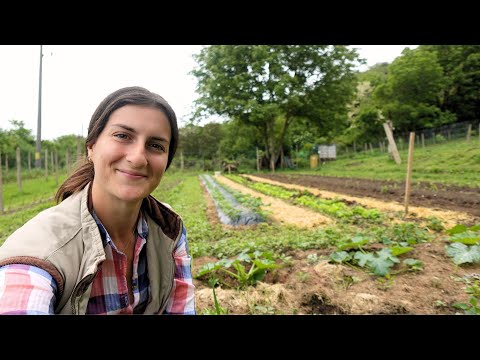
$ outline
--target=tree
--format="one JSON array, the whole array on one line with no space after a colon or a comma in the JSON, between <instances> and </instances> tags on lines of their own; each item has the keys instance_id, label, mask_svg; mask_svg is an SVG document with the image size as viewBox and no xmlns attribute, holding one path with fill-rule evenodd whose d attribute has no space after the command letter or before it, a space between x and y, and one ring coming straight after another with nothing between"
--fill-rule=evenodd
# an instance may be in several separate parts
<instances>
[{"instance_id":1,"label":"tree","mask_svg":"<svg viewBox=\"0 0 480 360\"><path fill-rule=\"evenodd\" d=\"M198 80L195 119L210 114L223 115L249 125L256 127L262 137L270 162L270 167L273 172L289 126L299 118L307 118L318 125L319 129L326 132L335 126L346 122L347 114L346 105L354 93L355 78L353 72L353 67L358 58L356 51L345 46L313 45L281 45L277 46L257 45L239 45L237 46L212 46L204 48L195 58L199 67L191 72Z\"/></svg>"},{"instance_id":2,"label":"tree","mask_svg":"<svg viewBox=\"0 0 480 360\"><path fill-rule=\"evenodd\" d=\"M380 105L385 116L393 122L397 130L410 131L418 128L438 126L452 121L455 116L447 111L443 112L439 107L445 84L442 67L439 63L436 53L423 50L411 50L406 48L400 57L396 58L388 69L387 81L376 88L373 95Z\"/></svg>"}]
</instances>

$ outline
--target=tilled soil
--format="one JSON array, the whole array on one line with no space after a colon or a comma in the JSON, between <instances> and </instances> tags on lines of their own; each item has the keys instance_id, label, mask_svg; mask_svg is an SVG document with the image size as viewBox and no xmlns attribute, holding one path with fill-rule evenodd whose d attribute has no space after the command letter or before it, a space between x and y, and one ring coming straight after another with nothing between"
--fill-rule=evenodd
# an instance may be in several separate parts
<instances>
[{"instance_id":1,"label":"tilled soil","mask_svg":"<svg viewBox=\"0 0 480 360\"><path fill-rule=\"evenodd\" d=\"M381 199L387 201L394 201L400 203L404 203L405 189L405 183L401 182L374 180L354 178L328 177L330 176L284 174L256 174L255 176L280 182L292 184L296 184L321 190L325 190L343 194ZM410 205L415 206L444 209L468 213L480 221L480 187L473 188L439 184L419 183L412 185L410 197Z\"/></svg>"},{"instance_id":2,"label":"tilled soil","mask_svg":"<svg viewBox=\"0 0 480 360\"><path fill-rule=\"evenodd\" d=\"M464 266L456 266L445 252L446 241L439 237L430 243L418 244L408 256L422 261L422 271L401 271L388 279L371 275L361 270L342 265L329 263L327 259L333 249L294 250L285 255L292 259L288 262L282 262L280 268L268 274L262 282L241 290L220 285L216 290L217 300L224 311L230 314L463 314L463 310L453 307L458 303L468 304L469 297L465 290L467 283L480 278L480 264ZM310 176L263 175L265 179L315 188L322 190L366 197L367 191L361 192L355 185L354 179L323 178ZM203 281L195 279L196 308L199 314L214 311L214 302L212 289ZM285 204L281 207L277 204L272 214L278 222L283 222L283 218L291 217L293 212L307 210L302 208ZM386 197L384 192L371 190L367 196L381 200L387 210L389 203L402 200ZM203 256L195 258L193 271L194 275L205 263L220 260L212 257ZM217 223L213 201L207 201L209 218L212 223ZM466 212L465 208L433 205L437 208ZM432 202L423 202L415 201L415 205L425 207L432 206ZM377 183L365 181L365 189L374 189ZM250 189L237 184L235 188L239 191L250 193ZM469 208L468 214L478 216L477 209ZM261 201L273 203L272 198L264 197ZM311 262L312 254L319 260ZM227 179L221 178L222 182L231 184ZM303 222L296 225L302 227ZM421 192L421 185L417 190Z\"/></svg>"}]
</instances>

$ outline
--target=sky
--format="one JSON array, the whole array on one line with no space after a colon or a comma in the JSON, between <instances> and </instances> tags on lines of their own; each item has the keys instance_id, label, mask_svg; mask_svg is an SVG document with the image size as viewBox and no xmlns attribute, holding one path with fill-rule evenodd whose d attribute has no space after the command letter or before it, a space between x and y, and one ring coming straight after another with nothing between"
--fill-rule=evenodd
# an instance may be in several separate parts
<instances>
[{"instance_id":1,"label":"sky","mask_svg":"<svg viewBox=\"0 0 480 360\"><path fill-rule=\"evenodd\" d=\"M52 140L60 136L72 134L86 136L89 122L95 109L106 96L119 88L136 85L144 87L159 94L168 101L176 113L180 128L187 124L196 96L196 79L188 73L197 65L191 55L200 53L201 45L43 45L41 113L42 124L41 131L43 140ZM21 120L36 138L37 133L40 55L40 45L0 45L0 129L11 129L10 119ZM414 48L418 45L352 45L362 57L367 59L367 64L358 68L362 71L379 62L392 62L407 47Z\"/></svg>"}]
</instances>

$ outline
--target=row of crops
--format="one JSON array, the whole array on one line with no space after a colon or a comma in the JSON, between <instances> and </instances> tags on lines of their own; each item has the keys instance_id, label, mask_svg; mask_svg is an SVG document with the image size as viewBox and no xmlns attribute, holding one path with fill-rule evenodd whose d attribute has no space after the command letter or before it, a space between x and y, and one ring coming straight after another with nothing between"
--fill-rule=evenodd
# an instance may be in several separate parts
<instances>
[{"instance_id":1,"label":"row of crops","mask_svg":"<svg viewBox=\"0 0 480 360\"><path fill-rule=\"evenodd\" d=\"M447 230L437 218L430 218L415 222L404 221L399 214L381 212L377 209L368 208L339 198L325 199L306 191L288 189L281 186L255 181L239 175L225 175L225 177L245 187L274 198L321 213L332 218L337 229L348 229L343 237L337 232L326 242L311 244L311 248L321 249L327 247L332 250L322 256L331 263L344 265L377 277L388 279L403 273L421 272L424 265L421 260L409 255L414 251L416 245L440 239L446 242L444 249L446 255L458 266L480 263L480 226L471 226L459 225ZM290 247L287 243L283 249L278 249L273 242L271 248L254 246L250 243L234 255L222 256L219 261L206 263L195 272L195 277L214 289L219 284L230 287L242 288L255 285L258 281L262 281L268 273L282 267L288 266L288 251ZM260 208L267 206L260 199L234 190L207 175L201 175L202 181L214 201L219 217L225 225L246 225L242 215L248 212L249 216L269 222L268 213L261 212ZM475 300L480 293L472 295L470 303L463 303L457 306L469 313L477 311ZM309 259L313 264L321 259L314 253ZM323 236L333 228L324 229Z\"/></svg>"},{"instance_id":2,"label":"row of crops","mask_svg":"<svg viewBox=\"0 0 480 360\"><path fill-rule=\"evenodd\" d=\"M459 225L447 230L438 218L414 219L405 219L398 213L382 211L339 198L323 198L306 191L288 189L284 187L251 180L244 176L228 175L224 177L240 186L234 189L218 178L205 174L200 176L192 173L173 172L167 174L153 194L159 199L170 204L182 217L186 223L191 255L193 259L193 273L200 295L203 288L214 294L221 289L233 289L237 297L277 278L277 274L295 274L300 283L304 281L309 266L315 266L323 262L347 268L375 279L382 279L390 284L397 275L420 274L425 271L425 266L415 249L419 246L437 241L444 244L442 251L452 264L460 268L475 266L480 262L480 226ZM327 216L333 222L312 228L303 228L273 221L274 214L268 203L269 198L274 199ZM30 218L53 203L46 203L0 216L0 243L12 232ZM480 295L479 279L469 279L468 290L468 301L460 301L458 307L466 313L480 311L476 302ZM278 313L278 306L259 299L257 306L250 307L247 313ZM207 216L208 204L205 193L212 199L220 223L212 223ZM210 302L208 307L204 306L197 309L200 313L222 313L221 303ZM309 253L304 260L307 270L295 270L298 254ZM251 195L237 189L249 189L266 197ZM294 308L282 313L295 313ZM448 303L444 298L438 301Z\"/></svg>"}]
</instances>

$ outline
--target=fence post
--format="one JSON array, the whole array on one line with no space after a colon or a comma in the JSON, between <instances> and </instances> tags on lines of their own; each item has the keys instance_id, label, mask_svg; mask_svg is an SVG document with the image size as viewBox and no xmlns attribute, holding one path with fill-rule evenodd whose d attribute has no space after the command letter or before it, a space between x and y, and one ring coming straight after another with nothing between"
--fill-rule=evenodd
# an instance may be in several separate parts
<instances>
[{"instance_id":1,"label":"fence post","mask_svg":"<svg viewBox=\"0 0 480 360\"><path fill-rule=\"evenodd\" d=\"M53 151L50 153L51 161L52 174L54 174L55 170L54 161L54 153Z\"/></svg>"},{"instance_id":2,"label":"fence post","mask_svg":"<svg viewBox=\"0 0 480 360\"><path fill-rule=\"evenodd\" d=\"M65 155L65 159L66 165L65 163L66 170L67 175L69 172L69 166L70 168L69 159L69 151L67 147Z\"/></svg>"},{"instance_id":3,"label":"fence post","mask_svg":"<svg viewBox=\"0 0 480 360\"><path fill-rule=\"evenodd\" d=\"M424 134L422 131L421 136L422 148L425 148L425 139Z\"/></svg>"},{"instance_id":4,"label":"fence post","mask_svg":"<svg viewBox=\"0 0 480 360\"><path fill-rule=\"evenodd\" d=\"M17 146L16 151L16 157L17 175L17 182L18 190L21 194L22 190L21 169L21 159L20 148L21 147Z\"/></svg>"},{"instance_id":5,"label":"fence post","mask_svg":"<svg viewBox=\"0 0 480 360\"><path fill-rule=\"evenodd\" d=\"M48 150L46 149L44 150L45 158L45 179L47 182L48 178Z\"/></svg>"},{"instance_id":6,"label":"fence post","mask_svg":"<svg viewBox=\"0 0 480 360\"><path fill-rule=\"evenodd\" d=\"M256 163L257 171L260 171L259 158L259 150L257 146L256 149ZM297 165L298 163L298 151L297 153ZM297 148L298 150L298 146L297 144Z\"/></svg>"},{"instance_id":7,"label":"fence post","mask_svg":"<svg viewBox=\"0 0 480 360\"><path fill-rule=\"evenodd\" d=\"M81 145L80 136L77 140L76 147L76 161L79 162L81 157L82 152L81 149Z\"/></svg>"},{"instance_id":8,"label":"fence post","mask_svg":"<svg viewBox=\"0 0 480 360\"><path fill-rule=\"evenodd\" d=\"M55 151L55 168L56 182L57 187L58 185L58 151Z\"/></svg>"},{"instance_id":9,"label":"fence post","mask_svg":"<svg viewBox=\"0 0 480 360\"><path fill-rule=\"evenodd\" d=\"M472 126L472 124L470 124L468 125L467 136L467 142L470 142L471 138Z\"/></svg>"},{"instance_id":10,"label":"fence post","mask_svg":"<svg viewBox=\"0 0 480 360\"><path fill-rule=\"evenodd\" d=\"M3 205L3 181L2 172L1 155L1 150L0 153L0 213L3 213L4 208Z\"/></svg>"},{"instance_id":11,"label":"fence post","mask_svg":"<svg viewBox=\"0 0 480 360\"><path fill-rule=\"evenodd\" d=\"M415 138L415 133L411 131L410 135L409 144L408 156L407 169L406 181L405 200L405 216L408 215L408 209L410 197L411 183L412 164L413 162L413 154Z\"/></svg>"},{"instance_id":12,"label":"fence post","mask_svg":"<svg viewBox=\"0 0 480 360\"><path fill-rule=\"evenodd\" d=\"M30 175L31 171L31 153L32 152L28 151L28 175Z\"/></svg>"},{"instance_id":13,"label":"fence post","mask_svg":"<svg viewBox=\"0 0 480 360\"><path fill-rule=\"evenodd\" d=\"M397 164L401 164L401 161L396 145L393 135L391 122L390 121L383 124L389 144L389 151L392 155L394 159Z\"/></svg>"}]
</instances>

